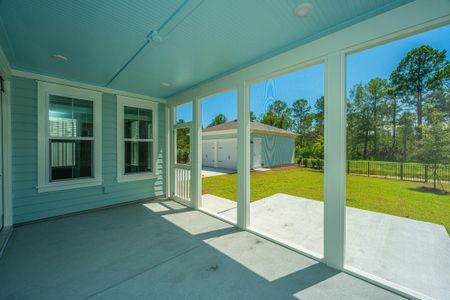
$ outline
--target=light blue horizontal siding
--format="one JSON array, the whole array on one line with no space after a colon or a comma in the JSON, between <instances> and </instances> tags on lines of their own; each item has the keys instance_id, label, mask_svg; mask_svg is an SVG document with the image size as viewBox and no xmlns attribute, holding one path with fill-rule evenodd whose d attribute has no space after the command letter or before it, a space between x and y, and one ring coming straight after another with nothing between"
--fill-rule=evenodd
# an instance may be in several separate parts
<instances>
[{"instance_id":1,"label":"light blue horizontal siding","mask_svg":"<svg viewBox=\"0 0 450 300\"><path fill-rule=\"evenodd\" d=\"M251 135L252 141L254 137L258 137L262 138L262 163L264 167L271 167L289 165L294 162L295 146L295 137L287 136L271 135L255 134L257 133ZM251 145L251 158L253 161L253 142Z\"/></svg>"},{"instance_id":2,"label":"light blue horizontal siding","mask_svg":"<svg viewBox=\"0 0 450 300\"><path fill-rule=\"evenodd\" d=\"M252 142L254 137L258 137L262 138L262 162L263 166L268 167L283 166L292 164L294 162L295 148L295 136L287 136L275 135L256 133L251 133L251 140ZM231 133L229 134L223 134L203 136L202 139L205 140L211 140L226 139L237 138L237 133ZM251 166L253 166L253 143L251 143L250 152Z\"/></svg>"},{"instance_id":3,"label":"light blue horizontal siding","mask_svg":"<svg viewBox=\"0 0 450 300\"><path fill-rule=\"evenodd\" d=\"M102 166L103 185L78 189L41 193L37 193L37 85L35 81L15 76L12 81L12 144L13 154L12 161L13 191L13 223L19 223L74 212L135 200L164 195L165 191L165 119L164 104L158 104L158 158L157 167L160 174L155 179L122 183L116 182L117 170L117 134L116 96L112 94L102 94ZM102 190L106 187L106 193Z\"/></svg>"}]
</instances>

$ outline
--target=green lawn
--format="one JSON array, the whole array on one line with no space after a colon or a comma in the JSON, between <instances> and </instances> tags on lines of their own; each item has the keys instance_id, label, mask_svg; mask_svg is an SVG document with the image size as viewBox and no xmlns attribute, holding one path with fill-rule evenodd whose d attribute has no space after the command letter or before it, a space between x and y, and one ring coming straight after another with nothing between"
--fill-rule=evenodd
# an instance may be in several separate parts
<instances>
[{"instance_id":1,"label":"green lawn","mask_svg":"<svg viewBox=\"0 0 450 300\"><path fill-rule=\"evenodd\" d=\"M444 225L450 234L450 194L444 195L421 191L416 188L426 185L422 183L351 175L347 177L347 205L352 207L404 217ZM312 169L304 168L290 168L286 169L271 170L266 172L251 172L251 202L278 193L282 193L323 201L323 173ZM237 201L237 174L225 175L203 178L203 193L207 193ZM450 190L450 186L446 186L446 190Z\"/></svg>"}]
</instances>

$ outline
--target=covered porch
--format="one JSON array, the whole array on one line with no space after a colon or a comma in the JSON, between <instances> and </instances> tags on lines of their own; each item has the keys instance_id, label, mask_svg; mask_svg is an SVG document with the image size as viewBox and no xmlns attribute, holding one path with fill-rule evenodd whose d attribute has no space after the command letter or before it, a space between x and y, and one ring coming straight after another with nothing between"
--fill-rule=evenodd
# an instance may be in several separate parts
<instances>
[{"instance_id":1,"label":"covered porch","mask_svg":"<svg viewBox=\"0 0 450 300\"><path fill-rule=\"evenodd\" d=\"M436 194L436 161L433 191L428 166L421 191L406 184L401 186L410 193L399 201L379 201L360 208L352 207L347 180L351 175L347 167L350 95L348 58L356 53L450 26L450 4L449 0L305 1L203 1L199 0L78 2L41 0L36 2L0 1L0 172L0 299L178 299L445 299L450 297L450 239L448 235L450 199L448 193ZM275 79L316 67L310 86L318 80L317 111L287 122L283 113L292 113L293 107L276 108ZM413 140L426 131L410 110L401 119L406 136ZM316 158L306 157L307 147L297 140L314 124L317 128ZM255 185L276 190L283 186L294 193L279 191L253 199L252 174L266 174ZM434 113L443 115L450 90L446 81L428 94L443 102ZM395 149L398 111L395 105L392 128L384 123L379 126L392 135ZM440 47L444 74L450 79L445 40ZM372 181L365 200L385 191ZM306 73L284 86L296 87L312 73ZM363 129L377 149L376 129ZM290 96L299 105L310 101L291 91ZM301 165L303 159L311 159L313 166L306 171ZM207 160L203 148L212 131ZM256 121L254 106L266 113ZM218 181L205 191L204 179ZM234 186L222 195L213 188ZM383 100L393 95L393 88L386 87ZM379 213L390 204L395 213ZM302 117L308 122L305 131L299 122ZM413 174L414 183L424 176ZM362 62L360 73L369 71ZM212 97L219 102L208 107ZM422 213L410 218L409 211ZM407 97L399 92L396 101ZM227 119L222 113L233 111ZM377 111L377 101L370 109ZM436 117L430 113L426 122Z\"/></svg>"}]
</instances>

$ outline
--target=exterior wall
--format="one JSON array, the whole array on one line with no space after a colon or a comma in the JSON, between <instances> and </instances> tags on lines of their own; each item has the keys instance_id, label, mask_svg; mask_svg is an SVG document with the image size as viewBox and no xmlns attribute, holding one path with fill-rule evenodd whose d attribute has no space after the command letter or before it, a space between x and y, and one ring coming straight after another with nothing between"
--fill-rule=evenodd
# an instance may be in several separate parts
<instances>
[{"instance_id":1,"label":"exterior wall","mask_svg":"<svg viewBox=\"0 0 450 300\"><path fill-rule=\"evenodd\" d=\"M210 135L206 136L204 135L202 136L202 140L213 140L224 139L228 139L237 138L237 134L235 133L230 133L228 134L214 135Z\"/></svg>"},{"instance_id":2,"label":"exterior wall","mask_svg":"<svg viewBox=\"0 0 450 300\"><path fill-rule=\"evenodd\" d=\"M258 137L262 138L262 167L269 167L289 165L294 163L295 149L295 137L275 135L267 135L256 133L251 133L251 141L254 137ZM252 142L250 152L251 154L251 167L253 164L253 144Z\"/></svg>"},{"instance_id":3,"label":"exterior wall","mask_svg":"<svg viewBox=\"0 0 450 300\"><path fill-rule=\"evenodd\" d=\"M102 97L102 168L103 185L70 190L38 193L36 188L37 182L37 84L34 80L17 77L13 77L12 84L12 158L13 222L18 223L115 204L151 197L164 195L165 191L165 142L165 104L158 104L158 161L157 165L159 176L154 179L120 183L116 181L117 154L116 95L104 93Z\"/></svg>"},{"instance_id":4,"label":"exterior wall","mask_svg":"<svg viewBox=\"0 0 450 300\"><path fill-rule=\"evenodd\" d=\"M262 138L262 161L263 167L271 167L289 165L294 163L295 153L295 137L291 136L269 135L262 134L258 133L251 133L251 140L252 142L254 137L258 137ZM224 139L237 138L235 134L227 134L223 135L211 135L202 137L203 140L211 140ZM253 167L253 143L251 143L250 148L250 156L251 162L250 166Z\"/></svg>"}]
</instances>

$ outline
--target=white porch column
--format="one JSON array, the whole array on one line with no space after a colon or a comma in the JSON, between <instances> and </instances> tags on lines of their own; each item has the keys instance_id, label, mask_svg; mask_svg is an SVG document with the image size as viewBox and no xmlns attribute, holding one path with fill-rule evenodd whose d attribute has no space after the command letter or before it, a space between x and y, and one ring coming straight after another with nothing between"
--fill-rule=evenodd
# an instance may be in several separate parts
<instances>
[{"instance_id":1,"label":"white porch column","mask_svg":"<svg viewBox=\"0 0 450 300\"><path fill-rule=\"evenodd\" d=\"M249 226L250 188L250 98L248 86L244 81L238 87L238 101L237 148L238 191L237 216L237 224L241 229L245 229Z\"/></svg>"},{"instance_id":2,"label":"white porch column","mask_svg":"<svg viewBox=\"0 0 450 300\"><path fill-rule=\"evenodd\" d=\"M193 111L192 121L191 144L191 150L192 148L191 157L191 199L193 208L197 209L202 206L201 200L201 181L202 159L201 153L202 145L202 124L201 99L195 98L192 105Z\"/></svg>"},{"instance_id":3,"label":"white porch column","mask_svg":"<svg viewBox=\"0 0 450 300\"><path fill-rule=\"evenodd\" d=\"M165 142L166 152L165 174L166 176L165 180L166 184L166 188L165 191L166 197L170 198L171 196L171 178L170 180L172 174L171 163L172 158L171 155L172 151L171 146L171 127L172 121L170 112L171 110L168 104L166 104L165 107L165 125L166 129L165 133L166 143Z\"/></svg>"},{"instance_id":4,"label":"white porch column","mask_svg":"<svg viewBox=\"0 0 450 300\"><path fill-rule=\"evenodd\" d=\"M324 184L325 188L324 193L324 255L326 264L331 267L337 269L342 269L344 260L345 234L345 208L346 186L346 122L345 71L345 57L343 53L339 52L334 52L327 55L326 63L325 84L325 167Z\"/></svg>"},{"instance_id":5,"label":"white porch column","mask_svg":"<svg viewBox=\"0 0 450 300\"><path fill-rule=\"evenodd\" d=\"M3 141L3 163L2 161L3 169L3 194L4 208L3 212L4 218L4 226L9 227L13 225L13 215L12 192L12 140L11 105L11 88L12 86L10 77L8 73L3 73L6 78L4 85L6 93L4 94L2 106L2 112L3 114L0 119L4 122L0 128L2 129Z\"/></svg>"},{"instance_id":6,"label":"white porch column","mask_svg":"<svg viewBox=\"0 0 450 300\"><path fill-rule=\"evenodd\" d=\"M175 164L175 159L176 155L174 130L175 116L175 109L173 106L167 105L168 121L169 121L168 128L168 145L169 147L167 151L167 156L169 169L168 173L168 196L169 198L173 196L175 191L175 174L173 173Z\"/></svg>"}]
</instances>

